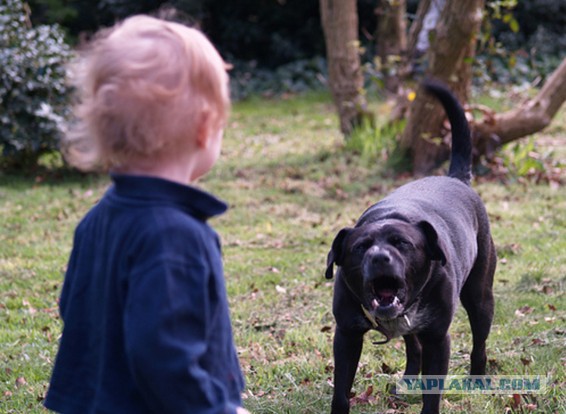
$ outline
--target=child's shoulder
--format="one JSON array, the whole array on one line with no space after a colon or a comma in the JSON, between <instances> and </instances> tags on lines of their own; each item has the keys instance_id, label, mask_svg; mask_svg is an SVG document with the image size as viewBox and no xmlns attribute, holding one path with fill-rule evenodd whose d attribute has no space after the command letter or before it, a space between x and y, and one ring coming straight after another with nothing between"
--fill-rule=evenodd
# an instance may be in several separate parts
<instances>
[{"instance_id":1,"label":"child's shoulder","mask_svg":"<svg viewBox=\"0 0 566 414\"><path fill-rule=\"evenodd\" d=\"M227 207L222 201L199 189L164 180L144 177L126 176L114 176L114 183L99 202L85 216L77 228L77 235L95 243L96 239L115 240L125 246L150 247L154 249L160 246L166 249L176 246L182 246L194 248L211 248L211 243L216 243L218 239L216 232L206 223L210 217L223 213Z\"/></svg>"}]
</instances>

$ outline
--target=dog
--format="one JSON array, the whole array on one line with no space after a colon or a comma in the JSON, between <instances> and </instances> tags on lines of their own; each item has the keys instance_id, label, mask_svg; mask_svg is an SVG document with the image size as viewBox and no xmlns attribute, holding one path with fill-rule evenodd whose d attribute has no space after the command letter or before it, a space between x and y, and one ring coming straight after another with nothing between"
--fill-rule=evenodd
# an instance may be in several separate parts
<instances>
[{"instance_id":1,"label":"dog","mask_svg":"<svg viewBox=\"0 0 566 414\"><path fill-rule=\"evenodd\" d=\"M493 280L497 260L486 209L477 193L471 188L472 146L470 131L463 108L449 89L438 81L428 80L423 83L423 89L440 101L449 119L452 136L451 158L448 175L422 178L402 186L364 212L354 227L340 230L333 241L327 260L326 279L332 279L337 265L334 285L333 310L336 326L333 344L334 362L334 389L331 414L349 414L349 397L362 349L364 333L372 329L380 332L387 338L383 343L402 335L406 346L406 367L403 377L421 375L446 376L449 364L450 338L448 331L456 310L459 298L468 315L473 337L473 347L471 355L471 375L484 375L486 366L486 340L489 334L494 313ZM439 413L441 394L423 394L422 414Z\"/></svg>"}]
</instances>

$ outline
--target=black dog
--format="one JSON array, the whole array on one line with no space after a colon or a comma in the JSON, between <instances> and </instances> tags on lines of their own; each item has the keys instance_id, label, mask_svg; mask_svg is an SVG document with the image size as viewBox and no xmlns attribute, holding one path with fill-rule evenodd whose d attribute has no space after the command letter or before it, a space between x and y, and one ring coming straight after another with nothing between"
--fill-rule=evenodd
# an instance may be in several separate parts
<instances>
[{"instance_id":1,"label":"black dog","mask_svg":"<svg viewBox=\"0 0 566 414\"><path fill-rule=\"evenodd\" d=\"M472 147L469 128L463 109L451 92L441 83L426 81L423 87L441 102L449 118L452 132L451 163L448 176L424 178L404 185L363 213L354 228L344 228L337 235L328 256L326 278L333 278L333 264L338 266L334 288L333 311L337 325L334 340L335 369L332 414L349 413L349 396L362 349L363 335L371 328L381 332L388 340L402 335L406 344L406 376L419 374L445 376L448 370L450 347L449 327L454 315L459 297L468 314L473 336L473 349L471 355L471 375L485 374L486 358L485 343L490 330L494 309L492 286L496 263L496 256L485 208L479 197L470 187ZM422 413L438 413L441 395L437 394L424 394Z\"/></svg>"}]
</instances>

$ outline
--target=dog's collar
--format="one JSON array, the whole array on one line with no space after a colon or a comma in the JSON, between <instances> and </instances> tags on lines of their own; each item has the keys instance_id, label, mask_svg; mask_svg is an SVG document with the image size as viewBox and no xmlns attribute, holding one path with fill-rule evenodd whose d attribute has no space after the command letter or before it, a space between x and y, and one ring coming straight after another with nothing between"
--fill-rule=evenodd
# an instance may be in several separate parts
<instances>
[{"instance_id":1,"label":"dog's collar","mask_svg":"<svg viewBox=\"0 0 566 414\"><path fill-rule=\"evenodd\" d=\"M373 342L373 344L377 345L384 344L388 343L392 338L386 330L379 324L377 320L362 304L361 307L365 317L370 323L373 329L378 331L383 334L386 338L386 340ZM397 318L404 318L405 322L406 322L408 327L411 327L411 323L409 317L407 316L407 312L412 306Z\"/></svg>"},{"instance_id":2,"label":"dog's collar","mask_svg":"<svg viewBox=\"0 0 566 414\"><path fill-rule=\"evenodd\" d=\"M361 306L362 310L365 316L371 324L373 328L374 329L378 330L379 326L376 319L375 318L362 304Z\"/></svg>"}]
</instances>

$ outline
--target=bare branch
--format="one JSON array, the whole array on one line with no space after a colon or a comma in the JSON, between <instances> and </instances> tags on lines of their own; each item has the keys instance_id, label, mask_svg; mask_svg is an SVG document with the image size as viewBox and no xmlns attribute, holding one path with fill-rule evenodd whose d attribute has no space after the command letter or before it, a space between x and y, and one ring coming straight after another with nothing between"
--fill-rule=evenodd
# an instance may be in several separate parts
<instances>
[{"instance_id":1,"label":"bare branch","mask_svg":"<svg viewBox=\"0 0 566 414\"><path fill-rule=\"evenodd\" d=\"M510 142L540 131L548 126L566 99L566 58L547 80L538 94L532 99L526 101L510 111L485 117L482 121L473 123L472 128L474 132L475 147L480 155L489 155L494 146L498 147Z\"/></svg>"}]
</instances>

